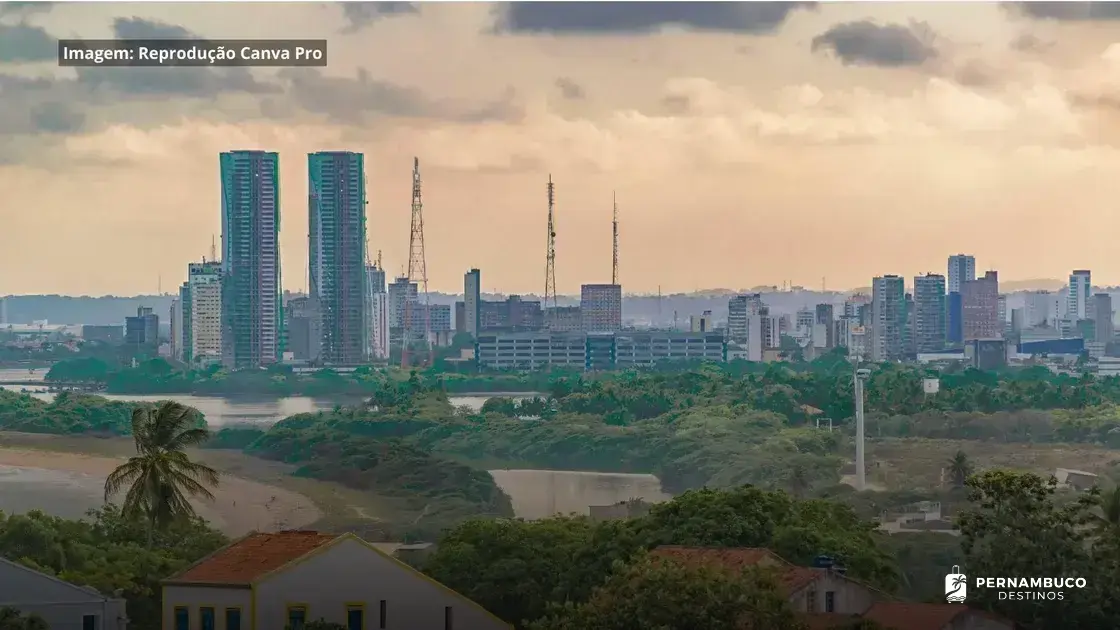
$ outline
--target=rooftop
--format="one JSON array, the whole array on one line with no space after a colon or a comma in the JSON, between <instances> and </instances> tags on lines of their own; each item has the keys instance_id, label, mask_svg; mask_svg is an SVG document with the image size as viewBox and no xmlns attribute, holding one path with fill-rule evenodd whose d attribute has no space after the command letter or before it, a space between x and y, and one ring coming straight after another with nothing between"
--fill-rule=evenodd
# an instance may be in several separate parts
<instances>
[{"instance_id":1,"label":"rooftop","mask_svg":"<svg viewBox=\"0 0 1120 630\"><path fill-rule=\"evenodd\" d=\"M300 530L270 533L252 533L201 560L166 581L178 583L197 583L247 586L259 578L292 562L337 539L338 535Z\"/></svg>"}]
</instances>

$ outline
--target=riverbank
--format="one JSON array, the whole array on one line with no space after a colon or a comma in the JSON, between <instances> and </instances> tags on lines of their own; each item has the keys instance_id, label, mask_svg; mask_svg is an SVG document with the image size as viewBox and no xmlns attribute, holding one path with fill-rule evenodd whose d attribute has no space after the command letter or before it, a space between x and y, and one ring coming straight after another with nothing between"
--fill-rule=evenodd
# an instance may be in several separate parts
<instances>
[{"instance_id":1,"label":"riverbank","mask_svg":"<svg viewBox=\"0 0 1120 630\"><path fill-rule=\"evenodd\" d=\"M8 492L15 492L21 476L41 479L45 471L62 474L51 476L53 485L65 487L66 493L55 498L49 492L41 491L34 498L36 507L50 513L57 511L51 503L60 499L70 502L87 500L86 510L101 504L101 489L104 478L126 458L105 453L91 454L67 447L73 446L51 436L0 433L0 468L7 472ZM271 531L306 527L322 518L324 514L309 497L287 489L232 475L224 469L221 483L214 491L215 501L196 501L195 506L200 515L231 537L241 536L251 531ZM4 496L0 501L15 501L19 498ZM100 440L85 438L93 442L114 442L118 440ZM67 505L66 509L75 510L75 505Z\"/></svg>"}]
</instances>

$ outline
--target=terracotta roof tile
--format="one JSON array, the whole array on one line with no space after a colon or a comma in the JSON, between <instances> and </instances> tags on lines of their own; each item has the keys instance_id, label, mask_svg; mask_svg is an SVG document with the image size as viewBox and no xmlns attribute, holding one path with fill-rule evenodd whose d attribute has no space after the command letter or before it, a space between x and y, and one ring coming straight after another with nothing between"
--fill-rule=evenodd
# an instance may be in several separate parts
<instances>
[{"instance_id":1,"label":"terracotta roof tile","mask_svg":"<svg viewBox=\"0 0 1120 630\"><path fill-rule=\"evenodd\" d=\"M777 570L778 583L784 592L792 594L816 580L824 570L794 566L767 549L761 548L722 548L661 546L651 551L654 557L666 558L690 564L701 564L739 570L750 567L771 567Z\"/></svg>"},{"instance_id":2,"label":"terracotta roof tile","mask_svg":"<svg viewBox=\"0 0 1120 630\"><path fill-rule=\"evenodd\" d=\"M909 603L905 602L876 602L863 616L867 619L877 622L887 630L942 630L958 616L969 611L966 606L958 604Z\"/></svg>"},{"instance_id":3,"label":"terracotta roof tile","mask_svg":"<svg viewBox=\"0 0 1120 630\"><path fill-rule=\"evenodd\" d=\"M289 563L338 538L339 535L297 530L271 533L253 533L212 554L166 581L217 584L248 585L258 578Z\"/></svg>"}]
</instances>

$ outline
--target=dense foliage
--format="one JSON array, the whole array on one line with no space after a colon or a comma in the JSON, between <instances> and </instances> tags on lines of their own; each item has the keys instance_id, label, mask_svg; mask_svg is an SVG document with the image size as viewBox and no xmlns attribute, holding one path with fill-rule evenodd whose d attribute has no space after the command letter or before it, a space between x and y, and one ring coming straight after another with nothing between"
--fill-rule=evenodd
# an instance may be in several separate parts
<instances>
[{"instance_id":1,"label":"dense foliage","mask_svg":"<svg viewBox=\"0 0 1120 630\"><path fill-rule=\"evenodd\" d=\"M64 392L58 394L50 403L26 394L0 389L0 430L55 434L126 435L131 432L131 417L134 403L111 401L97 396Z\"/></svg>"},{"instance_id":2,"label":"dense foliage","mask_svg":"<svg viewBox=\"0 0 1120 630\"><path fill-rule=\"evenodd\" d=\"M175 573L227 543L227 539L198 519L181 519L156 532L153 545L146 545L149 529L144 520L125 518L115 506L108 505L90 513L88 519L75 521L48 516L39 512L8 516L0 513L0 556L79 585L88 585L109 596L119 591L127 601L130 627L145 630L159 628L160 594L159 581Z\"/></svg>"}]
</instances>

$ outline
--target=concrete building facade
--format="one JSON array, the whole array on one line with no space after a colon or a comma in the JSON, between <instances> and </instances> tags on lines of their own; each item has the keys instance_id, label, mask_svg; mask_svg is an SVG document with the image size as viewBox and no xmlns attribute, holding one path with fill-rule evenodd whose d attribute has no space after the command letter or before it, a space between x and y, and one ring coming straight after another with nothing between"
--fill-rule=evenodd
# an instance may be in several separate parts
<instances>
[{"instance_id":1,"label":"concrete building facade","mask_svg":"<svg viewBox=\"0 0 1120 630\"><path fill-rule=\"evenodd\" d=\"M479 367L486 369L504 369L535 370L553 367L576 367L589 370L651 365L665 361L724 361L726 357L726 342L722 332L706 333L656 331L636 333L599 333L595 334L548 332L510 332L480 333L476 345L476 357Z\"/></svg>"},{"instance_id":2,"label":"concrete building facade","mask_svg":"<svg viewBox=\"0 0 1120 630\"><path fill-rule=\"evenodd\" d=\"M964 283L975 279L976 275L976 269L974 256L963 254L957 254L949 257L948 262L947 291L950 292L960 293Z\"/></svg>"},{"instance_id":3,"label":"concrete building facade","mask_svg":"<svg viewBox=\"0 0 1120 630\"><path fill-rule=\"evenodd\" d=\"M222 218L222 363L232 369L259 367L279 361L282 350L281 338L283 322L278 234L280 227L280 201L278 153L263 151L233 151L220 154Z\"/></svg>"},{"instance_id":4,"label":"concrete building facade","mask_svg":"<svg viewBox=\"0 0 1120 630\"><path fill-rule=\"evenodd\" d=\"M476 337L480 330L481 283L480 270L473 268L464 275L464 332Z\"/></svg>"},{"instance_id":5,"label":"concrete building facade","mask_svg":"<svg viewBox=\"0 0 1120 630\"><path fill-rule=\"evenodd\" d=\"M620 285L614 284L586 284L581 286L581 297L580 308L583 333L609 333L621 330L622 324L622 290Z\"/></svg>"},{"instance_id":6,"label":"concrete building facade","mask_svg":"<svg viewBox=\"0 0 1120 630\"><path fill-rule=\"evenodd\" d=\"M1090 319L1091 279L1091 270L1074 270L1069 277L1066 313L1067 318L1076 321Z\"/></svg>"},{"instance_id":7,"label":"concrete building facade","mask_svg":"<svg viewBox=\"0 0 1120 630\"><path fill-rule=\"evenodd\" d=\"M914 345L917 353L938 352L945 347L947 335L947 325L946 282L945 277L938 274L927 274L914 277Z\"/></svg>"},{"instance_id":8,"label":"concrete building facade","mask_svg":"<svg viewBox=\"0 0 1120 630\"><path fill-rule=\"evenodd\" d=\"M1113 340L1114 334L1113 312L1111 295L1107 293L1098 293L1093 296L1092 318L1095 323L1094 331L1095 333L1095 341L1102 343L1108 343Z\"/></svg>"},{"instance_id":9,"label":"concrete building facade","mask_svg":"<svg viewBox=\"0 0 1120 630\"><path fill-rule=\"evenodd\" d=\"M874 278L872 282L870 359L875 362L900 360L904 358L903 331L906 319L905 306L905 290L903 277L895 275L888 275Z\"/></svg>"},{"instance_id":10,"label":"concrete building facade","mask_svg":"<svg viewBox=\"0 0 1120 630\"><path fill-rule=\"evenodd\" d=\"M996 271L987 271L983 277L962 284L961 300L962 306L962 331L963 341L985 340L1002 338L1004 330L1003 323L999 321L998 311L999 295L998 275Z\"/></svg>"},{"instance_id":11,"label":"concrete building facade","mask_svg":"<svg viewBox=\"0 0 1120 630\"><path fill-rule=\"evenodd\" d=\"M365 321L367 309L366 256L366 201L364 156L358 153L340 151L308 154L309 218L309 295L317 301L317 311L321 320L319 330L322 336L320 358L325 365L354 366L361 364L367 355L368 331Z\"/></svg>"},{"instance_id":12,"label":"concrete building facade","mask_svg":"<svg viewBox=\"0 0 1120 630\"><path fill-rule=\"evenodd\" d=\"M184 327L186 335L184 347L189 348L190 363L198 365L207 365L222 360L223 339L222 312L222 271L220 262L206 261L199 263L189 263L188 268L187 294L189 298L189 308L184 308L184 322L189 318L190 324Z\"/></svg>"}]
</instances>

